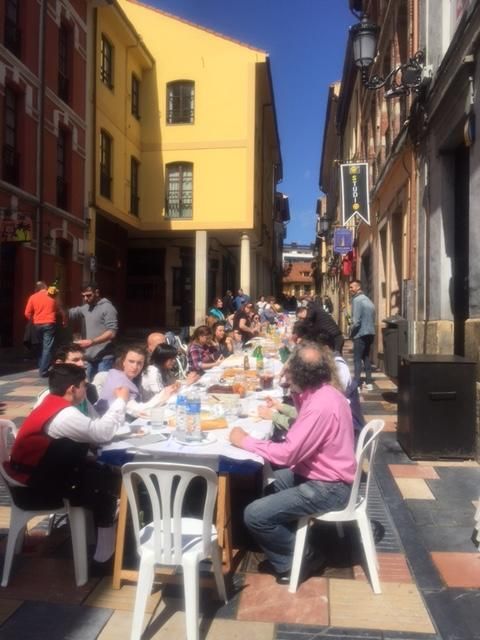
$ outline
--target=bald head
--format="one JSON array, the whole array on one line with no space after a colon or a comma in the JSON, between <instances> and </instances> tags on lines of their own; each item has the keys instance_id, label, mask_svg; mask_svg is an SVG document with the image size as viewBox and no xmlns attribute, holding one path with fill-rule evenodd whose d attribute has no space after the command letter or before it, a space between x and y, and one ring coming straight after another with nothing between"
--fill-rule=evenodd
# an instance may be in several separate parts
<instances>
[{"instance_id":1,"label":"bald head","mask_svg":"<svg viewBox=\"0 0 480 640\"><path fill-rule=\"evenodd\" d=\"M166 335L160 332L155 332L148 335L147 340L147 352L152 353L158 345L166 343Z\"/></svg>"}]
</instances>

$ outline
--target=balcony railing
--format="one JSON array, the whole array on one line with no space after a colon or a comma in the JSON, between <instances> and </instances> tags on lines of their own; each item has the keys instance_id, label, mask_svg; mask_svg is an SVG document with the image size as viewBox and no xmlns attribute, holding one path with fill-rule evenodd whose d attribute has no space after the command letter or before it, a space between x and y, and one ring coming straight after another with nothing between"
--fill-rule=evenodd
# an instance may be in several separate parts
<instances>
[{"instance_id":1,"label":"balcony railing","mask_svg":"<svg viewBox=\"0 0 480 640\"><path fill-rule=\"evenodd\" d=\"M61 177L57 177L56 186L56 202L58 207L65 210L68 208L68 185L66 181Z\"/></svg>"},{"instance_id":2,"label":"balcony railing","mask_svg":"<svg viewBox=\"0 0 480 640\"><path fill-rule=\"evenodd\" d=\"M2 156L2 177L5 181L18 186L19 182L19 155L13 147L9 145L3 145Z\"/></svg>"},{"instance_id":3,"label":"balcony railing","mask_svg":"<svg viewBox=\"0 0 480 640\"><path fill-rule=\"evenodd\" d=\"M21 31L17 26L15 22L13 22L7 18L5 21L4 43L5 47L11 51L16 57L21 57L21 47L22 35Z\"/></svg>"},{"instance_id":4,"label":"balcony railing","mask_svg":"<svg viewBox=\"0 0 480 640\"><path fill-rule=\"evenodd\" d=\"M101 168L100 173L100 194L105 197L111 199L111 190L112 178L109 171L105 170L106 169Z\"/></svg>"},{"instance_id":5,"label":"balcony railing","mask_svg":"<svg viewBox=\"0 0 480 640\"><path fill-rule=\"evenodd\" d=\"M178 199L166 198L166 216L170 218L192 218L192 199L188 198Z\"/></svg>"},{"instance_id":6,"label":"balcony railing","mask_svg":"<svg viewBox=\"0 0 480 640\"><path fill-rule=\"evenodd\" d=\"M68 103L69 99L69 78L59 71L58 76L58 95L64 102Z\"/></svg>"}]
</instances>

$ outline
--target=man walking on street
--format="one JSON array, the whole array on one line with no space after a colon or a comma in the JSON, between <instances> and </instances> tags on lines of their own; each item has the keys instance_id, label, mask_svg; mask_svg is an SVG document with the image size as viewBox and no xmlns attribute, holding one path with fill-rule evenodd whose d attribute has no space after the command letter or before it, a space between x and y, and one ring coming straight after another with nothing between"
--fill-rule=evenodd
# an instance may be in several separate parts
<instances>
[{"instance_id":1,"label":"man walking on street","mask_svg":"<svg viewBox=\"0 0 480 640\"><path fill-rule=\"evenodd\" d=\"M112 368L114 360L114 347L113 342L118 330L117 310L108 299L102 298L98 286L94 283L90 283L82 288L83 305L69 309L68 313L70 319L82 318L84 322L84 338L75 342L86 350L85 355L87 363L87 377L90 382L99 371L107 371Z\"/></svg>"},{"instance_id":2,"label":"man walking on street","mask_svg":"<svg viewBox=\"0 0 480 640\"><path fill-rule=\"evenodd\" d=\"M373 390L371 367L371 349L373 344L375 333L375 308L373 302L363 293L360 281L354 279L349 286L349 290L352 297L352 324L350 336L353 340L354 379L359 389L361 386L361 379L362 361L365 369L365 383L364 390L369 391Z\"/></svg>"},{"instance_id":3,"label":"man walking on street","mask_svg":"<svg viewBox=\"0 0 480 640\"><path fill-rule=\"evenodd\" d=\"M27 320L33 324L39 344L41 349L38 364L39 374L42 378L47 376L49 366L51 361L56 329L56 317L58 310L57 303L55 297L56 290L50 294L45 282L37 281L35 288L36 292L29 297L24 313Z\"/></svg>"}]
</instances>

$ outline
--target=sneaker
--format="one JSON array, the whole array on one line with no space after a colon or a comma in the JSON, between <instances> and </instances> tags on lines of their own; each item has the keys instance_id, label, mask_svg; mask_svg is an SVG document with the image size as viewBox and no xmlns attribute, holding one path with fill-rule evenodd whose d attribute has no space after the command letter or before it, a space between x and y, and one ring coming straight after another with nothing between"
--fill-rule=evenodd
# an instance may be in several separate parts
<instances>
[{"instance_id":1,"label":"sneaker","mask_svg":"<svg viewBox=\"0 0 480 640\"><path fill-rule=\"evenodd\" d=\"M362 391L373 391L374 389L373 384L364 384L362 387Z\"/></svg>"}]
</instances>

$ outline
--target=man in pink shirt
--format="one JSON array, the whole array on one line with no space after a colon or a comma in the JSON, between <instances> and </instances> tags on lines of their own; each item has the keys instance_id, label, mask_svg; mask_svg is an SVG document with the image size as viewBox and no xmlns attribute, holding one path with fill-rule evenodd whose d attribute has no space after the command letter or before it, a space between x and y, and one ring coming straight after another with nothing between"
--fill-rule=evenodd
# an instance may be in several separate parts
<instances>
[{"instance_id":1,"label":"man in pink shirt","mask_svg":"<svg viewBox=\"0 0 480 640\"><path fill-rule=\"evenodd\" d=\"M298 415L288 432L285 440L279 443L255 440L239 427L232 429L230 439L234 445L260 455L273 464L283 467L274 472L273 493L253 502L245 509L244 520L250 532L267 556L268 564L261 567L276 574L278 583L288 584L298 519L305 515L341 509L347 504L356 468L354 449L354 436L351 411L348 402L342 393L331 385L334 364L329 350L314 343L303 343L289 360L288 367ZM303 562L311 569L314 565L313 552L309 548Z\"/></svg>"}]
</instances>

